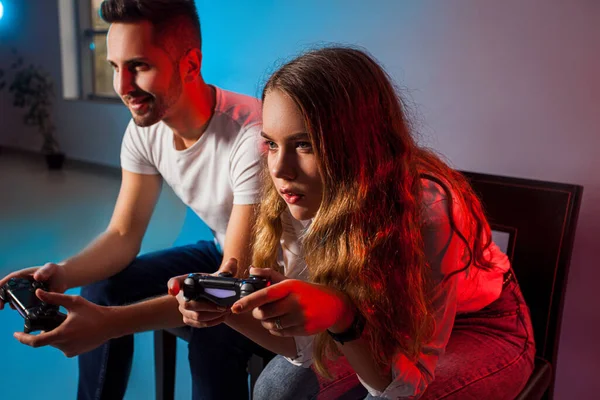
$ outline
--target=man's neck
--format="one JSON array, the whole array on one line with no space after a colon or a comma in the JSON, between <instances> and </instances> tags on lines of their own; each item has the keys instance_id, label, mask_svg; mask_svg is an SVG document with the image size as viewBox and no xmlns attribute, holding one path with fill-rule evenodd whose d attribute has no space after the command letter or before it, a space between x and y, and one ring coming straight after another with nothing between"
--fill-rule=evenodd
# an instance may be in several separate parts
<instances>
[{"instance_id":1,"label":"man's neck","mask_svg":"<svg viewBox=\"0 0 600 400\"><path fill-rule=\"evenodd\" d=\"M200 138L205 131L214 113L216 102L216 89L213 87L203 82L199 82L196 90L190 91L188 90L186 95L181 98L182 106L177 113L162 121L171 128L174 134L174 144L177 150L182 150L190 147Z\"/></svg>"}]
</instances>

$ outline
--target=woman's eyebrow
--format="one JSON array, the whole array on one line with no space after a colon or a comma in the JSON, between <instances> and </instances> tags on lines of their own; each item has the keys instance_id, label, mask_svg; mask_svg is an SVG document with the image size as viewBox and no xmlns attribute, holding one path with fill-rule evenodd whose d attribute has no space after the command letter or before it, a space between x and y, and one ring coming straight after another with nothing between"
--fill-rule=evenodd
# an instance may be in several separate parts
<instances>
[{"instance_id":1,"label":"woman's eyebrow","mask_svg":"<svg viewBox=\"0 0 600 400\"><path fill-rule=\"evenodd\" d=\"M293 140L306 140L310 139L308 133L304 132L300 132L292 135L286 138L286 140L292 141ZM271 139L265 132L261 131L260 134L263 138L271 140Z\"/></svg>"}]
</instances>

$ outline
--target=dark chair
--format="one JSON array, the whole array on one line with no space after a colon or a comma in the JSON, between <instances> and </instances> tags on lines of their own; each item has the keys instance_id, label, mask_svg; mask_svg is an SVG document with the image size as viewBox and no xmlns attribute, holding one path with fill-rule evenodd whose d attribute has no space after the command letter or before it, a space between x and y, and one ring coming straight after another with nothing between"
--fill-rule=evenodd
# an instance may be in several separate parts
<instances>
[{"instance_id":1,"label":"dark chair","mask_svg":"<svg viewBox=\"0 0 600 400\"><path fill-rule=\"evenodd\" d=\"M525 298L531 311L537 354L535 368L525 388L517 398L519 400L552 399L563 306L572 249L583 188L577 185L547 182L467 172L463 172L482 201L493 231L508 233L508 245L506 251L509 257Z\"/></svg>"},{"instance_id":2,"label":"dark chair","mask_svg":"<svg viewBox=\"0 0 600 400\"><path fill-rule=\"evenodd\" d=\"M178 337L183 340L189 342L191 335L191 328L187 327L155 331L154 336L155 370L156 400L173 400L175 391L176 342ZM251 391L260 373L264 367L275 355L265 349L262 354L254 354L249 361L248 366L248 370L250 381L249 390Z\"/></svg>"},{"instance_id":3,"label":"dark chair","mask_svg":"<svg viewBox=\"0 0 600 400\"><path fill-rule=\"evenodd\" d=\"M507 253L531 311L532 322L534 327L537 353L535 369L518 400L552 399L554 373L556 364L563 304L575 230L583 188L577 185L546 182L468 172L463 172L482 200L493 231L508 233ZM166 331L156 331L154 336L155 350L156 395L158 400L172 400L174 396L176 341L177 336L185 340L189 334L186 328ZM249 365L252 387L267 359L254 355Z\"/></svg>"},{"instance_id":4,"label":"dark chair","mask_svg":"<svg viewBox=\"0 0 600 400\"><path fill-rule=\"evenodd\" d=\"M177 337L189 343L191 335L191 328L187 327L180 327L182 328L154 331L155 374L156 400L173 400L175 391L175 374ZM186 245L195 242L200 239L210 238L212 234L210 230L188 206L181 231L174 243L174 246ZM250 377L250 385L251 389L264 366L275 355L265 350L264 353L253 355L248 365L248 369Z\"/></svg>"}]
</instances>

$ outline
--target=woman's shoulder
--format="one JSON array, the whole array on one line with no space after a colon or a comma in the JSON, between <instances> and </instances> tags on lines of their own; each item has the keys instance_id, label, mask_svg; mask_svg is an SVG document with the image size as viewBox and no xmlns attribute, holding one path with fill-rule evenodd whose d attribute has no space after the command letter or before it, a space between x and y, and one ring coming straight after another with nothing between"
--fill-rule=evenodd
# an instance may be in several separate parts
<instances>
[{"instance_id":1,"label":"woman's shoulder","mask_svg":"<svg viewBox=\"0 0 600 400\"><path fill-rule=\"evenodd\" d=\"M442 201L446 201L448 198L448 193L450 185L442 179L433 176L427 175L422 175L420 179L422 192L422 204L426 206L432 205L438 202Z\"/></svg>"},{"instance_id":2,"label":"woman's shoulder","mask_svg":"<svg viewBox=\"0 0 600 400\"><path fill-rule=\"evenodd\" d=\"M449 216L449 199L456 199L456 196L452 194L451 185L444 179L429 175L422 175L421 180L422 197L421 201L422 211L422 219L424 224L428 224L436 222L448 220Z\"/></svg>"}]
</instances>

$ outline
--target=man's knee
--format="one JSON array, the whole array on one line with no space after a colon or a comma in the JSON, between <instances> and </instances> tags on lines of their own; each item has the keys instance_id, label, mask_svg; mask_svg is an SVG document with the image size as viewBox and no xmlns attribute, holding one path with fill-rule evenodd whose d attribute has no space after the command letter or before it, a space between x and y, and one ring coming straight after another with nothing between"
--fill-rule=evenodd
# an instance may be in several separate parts
<instances>
[{"instance_id":1,"label":"man's knee","mask_svg":"<svg viewBox=\"0 0 600 400\"><path fill-rule=\"evenodd\" d=\"M126 304L139 299L132 300L131 297L136 291L136 286L143 284L143 280L136 281L136 271L141 271L138 267L139 259L135 259L128 267L116 274L106 279L82 287L81 292L81 296L90 301L96 304L104 306L117 306Z\"/></svg>"},{"instance_id":2,"label":"man's knee","mask_svg":"<svg viewBox=\"0 0 600 400\"><path fill-rule=\"evenodd\" d=\"M81 296L90 301L96 304L104 306L113 306L122 305L123 301L118 296L123 293L122 286L117 284L112 278L109 278L104 280L84 286L81 290Z\"/></svg>"}]
</instances>

